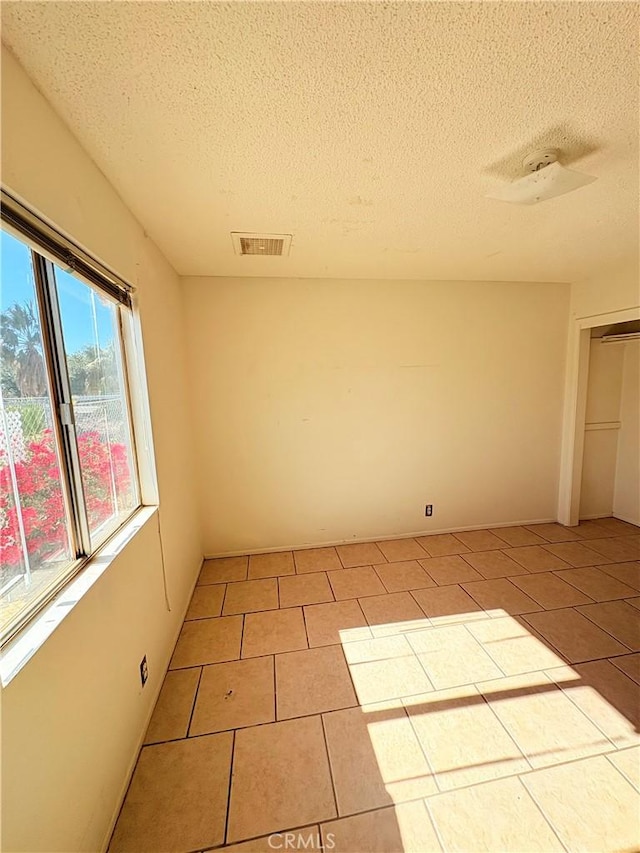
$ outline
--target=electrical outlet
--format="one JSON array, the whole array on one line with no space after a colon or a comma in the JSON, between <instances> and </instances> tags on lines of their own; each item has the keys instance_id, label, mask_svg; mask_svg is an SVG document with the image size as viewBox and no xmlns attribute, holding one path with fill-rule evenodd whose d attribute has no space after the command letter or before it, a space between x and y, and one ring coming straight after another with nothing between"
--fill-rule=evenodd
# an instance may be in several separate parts
<instances>
[{"instance_id":1,"label":"electrical outlet","mask_svg":"<svg viewBox=\"0 0 640 853\"><path fill-rule=\"evenodd\" d=\"M425 507L425 516L430 517L433 515L433 505L429 504L428 503Z\"/></svg>"},{"instance_id":2,"label":"electrical outlet","mask_svg":"<svg viewBox=\"0 0 640 853\"><path fill-rule=\"evenodd\" d=\"M148 668L146 654L140 663L140 673L141 683L143 688L148 678Z\"/></svg>"}]
</instances>

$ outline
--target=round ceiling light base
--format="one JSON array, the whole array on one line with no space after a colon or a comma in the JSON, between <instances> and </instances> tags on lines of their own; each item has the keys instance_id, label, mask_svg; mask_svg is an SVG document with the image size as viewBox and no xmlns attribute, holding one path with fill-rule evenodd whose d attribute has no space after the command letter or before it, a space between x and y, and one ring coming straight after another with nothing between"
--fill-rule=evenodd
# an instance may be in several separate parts
<instances>
[{"instance_id":1,"label":"round ceiling light base","mask_svg":"<svg viewBox=\"0 0 640 853\"><path fill-rule=\"evenodd\" d=\"M558 153L557 149L547 148L549 149L541 149L531 153L524 159L523 164L525 171L530 172L536 172L545 167L558 160Z\"/></svg>"}]
</instances>

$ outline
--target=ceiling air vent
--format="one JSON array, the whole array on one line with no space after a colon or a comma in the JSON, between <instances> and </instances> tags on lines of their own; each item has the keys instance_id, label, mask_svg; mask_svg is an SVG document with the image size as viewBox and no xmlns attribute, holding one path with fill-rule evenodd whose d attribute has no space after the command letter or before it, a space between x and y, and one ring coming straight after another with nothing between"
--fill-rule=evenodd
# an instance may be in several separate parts
<instances>
[{"instance_id":1,"label":"ceiling air vent","mask_svg":"<svg viewBox=\"0 0 640 853\"><path fill-rule=\"evenodd\" d=\"M287 256L289 253L292 235L282 234L269 234L251 233L231 232L232 239L236 255L270 256Z\"/></svg>"}]
</instances>

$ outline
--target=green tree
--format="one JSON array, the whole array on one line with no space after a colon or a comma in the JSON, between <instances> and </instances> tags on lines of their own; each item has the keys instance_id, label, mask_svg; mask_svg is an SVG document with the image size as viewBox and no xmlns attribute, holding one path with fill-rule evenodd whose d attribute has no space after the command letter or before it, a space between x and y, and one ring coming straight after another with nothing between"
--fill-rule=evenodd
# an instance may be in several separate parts
<instances>
[{"instance_id":1,"label":"green tree","mask_svg":"<svg viewBox=\"0 0 640 853\"><path fill-rule=\"evenodd\" d=\"M46 374L42 350L39 322L33 301L22 304L14 304L0 314L0 355L3 363L0 375L3 391L12 396L16 396L15 391L22 397L35 397L44 396L47 392Z\"/></svg>"},{"instance_id":2,"label":"green tree","mask_svg":"<svg viewBox=\"0 0 640 853\"><path fill-rule=\"evenodd\" d=\"M72 394L75 396L115 394L119 392L115 347L113 341L107 346L102 348L89 345L67 356L67 362Z\"/></svg>"}]
</instances>

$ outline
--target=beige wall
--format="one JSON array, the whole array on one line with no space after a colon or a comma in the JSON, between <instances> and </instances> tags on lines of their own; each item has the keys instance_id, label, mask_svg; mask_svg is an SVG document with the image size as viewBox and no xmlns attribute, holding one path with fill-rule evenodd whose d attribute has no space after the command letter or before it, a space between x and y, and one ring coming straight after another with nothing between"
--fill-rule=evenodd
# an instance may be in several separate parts
<instances>
[{"instance_id":1,"label":"beige wall","mask_svg":"<svg viewBox=\"0 0 640 853\"><path fill-rule=\"evenodd\" d=\"M573 283L571 290L571 317L576 318L582 318L636 307L640 305L640 269L637 258L615 268L605 275Z\"/></svg>"},{"instance_id":2,"label":"beige wall","mask_svg":"<svg viewBox=\"0 0 640 853\"><path fill-rule=\"evenodd\" d=\"M551 284L185 278L193 414L199 463L198 478L206 554L295 546L556 517L559 450L569 285ZM426 502L435 505L432 520L423 516Z\"/></svg>"},{"instance_id":3,"label":"beige wall","mask_svg":"<svg viewBox=\"0 0 640 853\"><path fill-rule=\"evenodd\" d=\"M199 567L202 552L193 485L192 439L185 395L185 350L180 283L172 270L101 173L29 81L17 62L2 48L2 182L137 287L139 294L160 495L162 535L171 613L165 608L160 544L155 516L128 544L106 572L2 693L3 851L97 851L104 845L159 686ZM146 652L151 676L144 690L140 690L138 664Z\"/></svg>"},{"instance_id":4,"label":"beige wall","mask_svg":"<svg viewBox=\"0 0 640 853\"><path fill-rule=\"evenodd\" d=\"M613 511L615 516L640 526L640 347L640 339L624 343L624 355L620 412L621 428L618 439L618 449Z\"/></svg>"}]
</instances>

